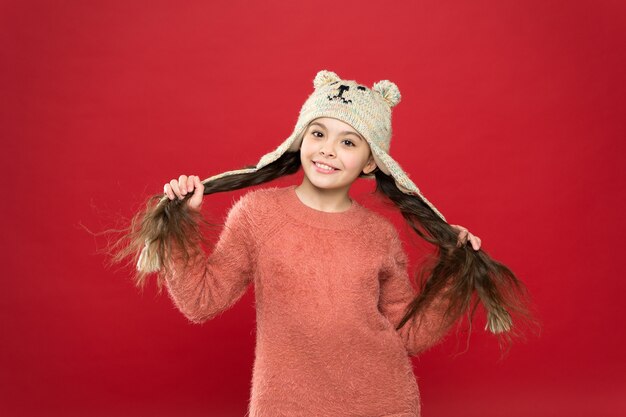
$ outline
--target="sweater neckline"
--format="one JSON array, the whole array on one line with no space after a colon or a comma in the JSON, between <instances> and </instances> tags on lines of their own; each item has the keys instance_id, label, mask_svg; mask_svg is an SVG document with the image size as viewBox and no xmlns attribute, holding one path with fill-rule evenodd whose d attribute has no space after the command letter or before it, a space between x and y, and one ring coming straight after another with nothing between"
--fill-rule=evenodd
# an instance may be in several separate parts
<instances>
[{"instance_id":1,"label":"sweater neckline","mask_svg":"<svg viewBox=\"0 0 626 417\"><path fill-rule=\"evenodd\" d=\"M315 209L303 203L298 196L295 190L298 185L291 185L283 189L283 195L278 199L286 215L297 221L319 229L342 230L353 228L362 222L364 209L356 200L352 199L352 204L349 209L339 212L328 212Z\"/></svg>"}]
</instances>

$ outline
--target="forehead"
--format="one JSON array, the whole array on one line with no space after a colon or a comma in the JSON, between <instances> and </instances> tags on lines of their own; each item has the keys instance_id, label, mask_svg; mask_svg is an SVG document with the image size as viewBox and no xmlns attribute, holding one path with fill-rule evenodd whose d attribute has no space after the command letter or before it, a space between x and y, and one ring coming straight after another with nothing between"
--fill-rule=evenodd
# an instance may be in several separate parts
<instances>
[{"instance_id":1,"label":"forehead","mask_svg":"<svg viewBox=\"0 0 626 417\"><path fill-rule=\"evenodd\" d=\"M323 127L345 131L353 132L358 135L358 131L349 124L342 121L338 119L329 117L322 117L312 120L308 125L322 125Z\"/></svg>"}]
</instances>

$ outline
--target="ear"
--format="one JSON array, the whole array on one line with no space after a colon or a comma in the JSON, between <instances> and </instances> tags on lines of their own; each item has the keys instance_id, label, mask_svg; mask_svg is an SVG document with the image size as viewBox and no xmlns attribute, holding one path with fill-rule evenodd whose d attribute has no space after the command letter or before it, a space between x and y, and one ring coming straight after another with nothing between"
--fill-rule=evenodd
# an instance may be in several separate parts
<instances>
[{"instance_id":1,"label":"ear","mask_svg":"<svg viewBox=\"0 0 626 417\"><path fill-rule=\"evenodd\" d=\"M401 99L401 95L399 90L396 84L388 80L381 80L373 85L372 89L380 94L390 107L394 107L399 103Z\"/></svg>"},{"instance_id":2,"label":"ear","mask_svg":"<svg viewBox=\"0 0 626 417\"><path fill-rule=\"evenodd\" d=\"M377 167L377 166L372 155L370 155L370 157L367 163L363 169L363 173L365 174L369 174L374 171Z\"/></svg>"},{"instance_id":3,"label":"ear","mask_svg":"<svg viewBox=\"0 0 626 417\"><path fill-rule=\"evenodd\" d=\"M325 85L341 80L339 76L335 73L331 71L326 70L322 70L317 73L313 83L315 90Z\"/></svg>"}]
</instances>

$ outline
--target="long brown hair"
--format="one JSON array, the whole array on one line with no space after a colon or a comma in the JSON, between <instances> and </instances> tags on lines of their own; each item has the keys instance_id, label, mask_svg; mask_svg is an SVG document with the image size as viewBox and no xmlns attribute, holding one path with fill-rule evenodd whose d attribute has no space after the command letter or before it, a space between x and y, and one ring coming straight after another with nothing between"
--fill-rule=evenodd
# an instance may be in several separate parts
<instances>
[{"instance_id":1,"label":"long brown hair","mask_svg":"<svg viewBox=\"0 0 626 417\"><path fill-rule=\"evenodd\" d=\"M374 172L376 181L375 193L391 201L399 210L408 224L421 238L435 246L436 254L431 260L420 265L415 274L415 280L420 288L418 295L407 307L403 318L396 328L401 329L412 317L417 315L439 296L448 297L450 301L442 322L451 323L467 314L470 327L477 307L481 303L487 314L487 327L498 336L500 342L511 342L511 336L523 335L512 327L512 315L517 315L525 323L536 323L530 311L530 303L526 287L509 268L493 259L483 249L476 251L468 245L457 246L458 232L438 216L420 197L403 193L396 185L394 179L377 168ZM148 198L144 209L136 213L127 228L118 231L123 235L109 247L112 263L119 263L126 259L135 266L146 243L150 241L150 250L142 255L151 258L146 264L156 264L154 271L139 270L133 267L135 284L142 289L145 285L147 276L152 272L157 272L157 283L160 293L167 271L167 264L156 261L170 256L175 246L186 262L207 244L204 228L220 227L206 221L199 212L188 208L187 200L193 193L188 194L182 199L168 200L160 193ZM278 160L254 172L228 175L204 183L204 194L232 191L268 182L278 178L296 173L301 167L300 155L298 151L284 153Z\"/></svg>"},{"instance_id":2,"label":"long brown hair","mask_svg":"<svg viewBox=\"0 0 626 417\"><path fill-rule=\"evenodd\" d=\"M449 301L442 323L452 323L467 313L470 329L478 305L482 304L487 314L487 324L485 328L498 336L501 349L505 344L509 347L514 336L523 336L524 325L539 325L531 310L531 301L526 286L507 266L493 259L482 248L477 251L467 245L457 246L458 232L442 219L425 203L419 197L403 193L396 185L392 177L376 170L376 192L385 196L398 208L409 226L422 238L436 247L436 255L429 258L416 270L415 280L420 288L419 294L407 307L404 316L396 328L400 330L413 316L417 315L439 296L447 297ZM513 327L513 316L517 318L517 326Z\"/></svg>"}]
</instances>

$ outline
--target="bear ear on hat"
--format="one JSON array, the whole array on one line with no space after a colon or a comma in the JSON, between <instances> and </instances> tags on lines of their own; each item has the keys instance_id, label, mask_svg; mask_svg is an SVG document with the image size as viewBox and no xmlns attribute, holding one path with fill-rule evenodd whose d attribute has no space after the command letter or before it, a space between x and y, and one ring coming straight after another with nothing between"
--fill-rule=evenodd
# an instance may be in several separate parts
<instances>
[{"instance_id":1,"label":"bear ear on hat","mask_svg":"<svg viewBox=\"0 0 626 417\"><path fill-rule=\"evenodd\" d=\"M373 90L381 94L390 107L393 107L399 103L401 99L401 95L399 90L396 84L388 80L381 80L373 85L372 90Z\"/></svg>"},{"instance_id":2,"label":"bear ear on hat","mask_svg":"<svg viewBox=\"0 0 626 417\"><path fill-rule=\"evenodd\" d=\"M335 73L331 71L325 70L320 70L317 74L313 82L315 89L328 84L335 81L340 81L340 77Z\"/></svg>"}]
</instances>

